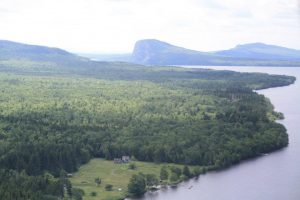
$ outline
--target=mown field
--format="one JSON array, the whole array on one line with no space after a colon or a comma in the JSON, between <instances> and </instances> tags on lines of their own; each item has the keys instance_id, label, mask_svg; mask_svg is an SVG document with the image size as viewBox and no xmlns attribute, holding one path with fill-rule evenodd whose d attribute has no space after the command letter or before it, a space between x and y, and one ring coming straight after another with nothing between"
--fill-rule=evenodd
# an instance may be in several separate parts
<instances>
[{"instance_id":1,"label":"mown field","mask_svg":"<svg viewBox=\"0 0 300 200\"><path fill-rule=\"evenodd\" d=\"M173 166L178 167L182 169L183 165L165 163L163 164L158 164L147 162L140 162L138 161L130 162L135 164L137 168L133 170L134 169L129 169L129 164L116 164L112 161L101 159L92 159L90 162L80 167L78 171L73 176L70 180L73 186L84 190L85 194L83 197L84 200L112 200L119 199L123 197L127 194L127 186L132 175L140 173L147 174L155 174L159 179L161 167L165 166L168 169ZM113 185L113 191L106 191L104 186L108 184ZM98 187L95 181L97 177L101 178L102 182ZM193 166L189 166L191 171L200 167ZM91 192L96 192L98 196L91 196Z\"/></svg>"}]
</instances>

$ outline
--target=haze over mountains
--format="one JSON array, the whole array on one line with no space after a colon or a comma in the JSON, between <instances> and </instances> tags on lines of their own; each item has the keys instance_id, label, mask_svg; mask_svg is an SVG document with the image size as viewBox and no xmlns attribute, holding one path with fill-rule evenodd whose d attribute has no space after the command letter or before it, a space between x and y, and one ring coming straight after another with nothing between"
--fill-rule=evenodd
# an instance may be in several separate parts
<instances>
[{"instance_id":1,"label":"haze over mountains","mask_svg":"<svg viewBox=\"0 0 300 200\"><path fill-rule=\"evenodd\" d=\"M240 45L228 50L209 52L204 52L192 50L172 45L168 43L153 39L137 41L133 51L131 54L113 54L109 55L85 54L76 55L61 49L35 45L31 45L8 41L4 40L0 40L0 60L25 60L49 62L78 63L82 61L86 61L90 58L95 60L113 62L115 61L130 62L137 64L150 65L210 65L255 66L300 66L300 50L296 50L278 46L260 43L256 43Z\"/></svg>"},{"instance_id":2,"label":"haze over mountains","mask_svg":"<svg viewBox=\"0 0 300 200\"><path fill-rule=\"evenodd\" d=\"M284 66L300 66L300 50L296 50L278 46L259 43L255 43L240 45L238 45L232 49L212 52L204 52L192 50L177 46L161 41L153 39L148 39L146 40L141 40L136 43L132 54L116 55L93 55L93 56L86 54L85 56L100 60L113 61L128 61L139 64L152 65L246 65L248 66L253 65Z\"/></svg>"},{"instance_id":3,"label":"haze over mountains","mask_svg":"<svg viewBox=\"0 0 300 200\"><path fill-rule=\"evenodd\" d=\"M46 47L47 46L31 45L4 40L0 40L0 71L5 72L22 74L63 75L93 76L96 74L107 79L112 78L119 78L125 75L118 73L124 68L128 69L132 68L136 68L137 65L130 63L108 62L92 61L91 59L79 56L58 48ZM129 78L132 74L125 77Z\"/></svg>"}]
</instances>

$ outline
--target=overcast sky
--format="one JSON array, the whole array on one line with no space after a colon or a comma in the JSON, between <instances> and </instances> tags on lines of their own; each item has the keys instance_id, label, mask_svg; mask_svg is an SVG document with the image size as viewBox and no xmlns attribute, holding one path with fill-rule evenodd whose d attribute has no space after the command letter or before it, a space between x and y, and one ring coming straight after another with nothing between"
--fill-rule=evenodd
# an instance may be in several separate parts
<instances>
[{"instance_id":1,"label":"overcast sky","mask_svg":"<svg viewBox=\"0 0 300 200\"><path fill-rule=\"evenodd\" d=\"M100 52L104 53L121 52L130 52L133 48L135 41L142 39L153 38L196 50L216 50L230 48L240 43L262 42L300 49L300 0L0 0L0 39L12 40L27 43L58 47L77 52Z\"/></svg>"}]
</instances>

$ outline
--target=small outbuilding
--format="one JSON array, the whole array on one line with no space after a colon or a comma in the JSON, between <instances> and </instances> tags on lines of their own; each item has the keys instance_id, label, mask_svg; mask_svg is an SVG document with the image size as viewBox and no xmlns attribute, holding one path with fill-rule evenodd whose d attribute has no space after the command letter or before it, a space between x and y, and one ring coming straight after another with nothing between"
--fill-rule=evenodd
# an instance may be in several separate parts
<instances>
[{"instance_id":1,"label":"small outbuilding","mask_svg":"<svg viewBox=\"0 0 300 200\"><path fill-rule=\"evenodd\" d=\"M128 156L122 156L122 162L125 163L129 163L130 161L130 157Z\"/></svg>"},{"instance_id":2,"label":"small outbuilding","mask_svg":"<svg viewBox=\"0 0 300 200\"><path fill-rule=\"evenodd\" d=\"M130 161L130 156L123 156L120 158L114 158L114 163L116 164L129 163Z\"/></svg>"}]
</instances>

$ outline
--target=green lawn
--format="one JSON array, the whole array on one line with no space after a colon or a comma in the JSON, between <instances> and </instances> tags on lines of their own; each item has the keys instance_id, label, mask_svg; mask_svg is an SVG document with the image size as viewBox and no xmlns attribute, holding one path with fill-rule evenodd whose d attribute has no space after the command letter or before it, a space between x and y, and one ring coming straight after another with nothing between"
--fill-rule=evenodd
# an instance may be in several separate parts
<instances>
[{"instance_id":1,"label":"green lawn","mask_svg":"<svg viewBox=\"0 0 300 200\"><path fill-rule=\"evenodd\" d=\"M151 174L155 174L159 179L160 170L162 166L168 166L166 167L175 166L182 168L184 167L182 165L170 164L158 164L146 162L142 162L136 161L133 163L138 167L134 170L129 169L129 164L114 164L114 162L102 159L92 159L89 163L82 166L73 176L70 180L72 183L73 187L83 189L85 193L84 200L106 200L119 199L125 196L127 190L127 186L132 175L138 173ZM105 184L109 184L113 185L113 191L105 191ZM102 181L100 186L95 185L95 178L100 177ZM92 191L93 192L97 192L97 196L94 197L90 195ZM196 167L190 167L191 171Z\"/></svg>"}]
</instances>

